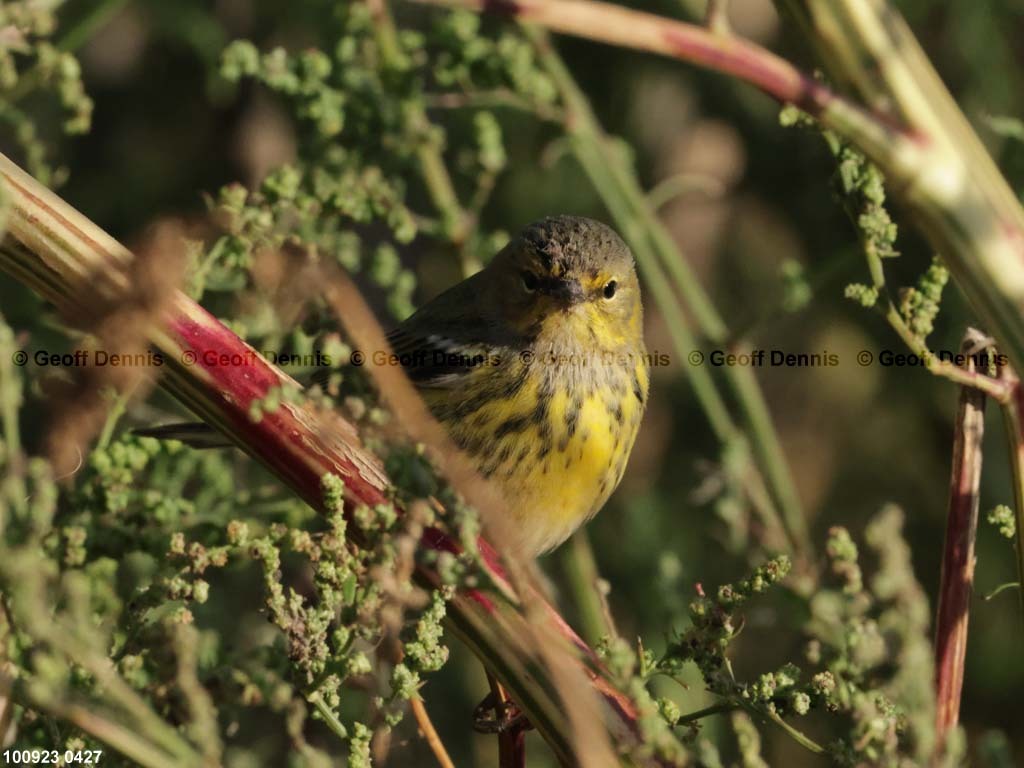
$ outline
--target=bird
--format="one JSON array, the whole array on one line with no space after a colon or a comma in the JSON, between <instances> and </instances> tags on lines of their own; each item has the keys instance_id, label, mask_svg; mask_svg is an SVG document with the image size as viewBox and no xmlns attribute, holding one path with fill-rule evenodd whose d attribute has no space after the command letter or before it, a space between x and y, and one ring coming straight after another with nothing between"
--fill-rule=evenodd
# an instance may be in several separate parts
<instances>
[{"instance_id":1,"label":"bird","mask_svg":"<svg viewBox=\"0 0 1024 768\"><path fill-rule=\"evenodd\" d=\"M393 358L402 366L430 410L473 466L502 496L512 524L503 527L512 540L503 543L528 558L554 550L602 508L622 479L646 407L650 380L650 364L643 338L643 306L635 262L629 247L611 227L594 219L559 214L530 223L507 243L484 268L439 294L386 334ZM199 446L225 445L208 439L205 425L173 424L134 431L140 435L177 439Z\"/></svg>"},{"instance_id":2,"label":"bird","mask_svg":"<svg viewBox=\"0 0 1024 768\"><path fill-rule=\"evenodd\" d=\"M621 481L641 423L649 392L650 365L643 337L643 307L635 262L629 247L611 227L594 219L560 214L532 222L499 251L485 268L436 296L387 335L393 351L433 414L481 475L493 482L514 519L506 529L515 541L505 542L531 558L553 550L600 510Z\"/></svg>"}]
</instances>

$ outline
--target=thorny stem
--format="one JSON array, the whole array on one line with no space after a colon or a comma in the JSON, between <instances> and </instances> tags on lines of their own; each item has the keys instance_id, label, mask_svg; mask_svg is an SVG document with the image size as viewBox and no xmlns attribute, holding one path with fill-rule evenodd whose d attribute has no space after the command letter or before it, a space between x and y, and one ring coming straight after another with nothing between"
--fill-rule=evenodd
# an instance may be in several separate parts
<instances>
[{"instance_id":1,"label":"thorny stem","mask_svg":"<svg viewBox=\"0 0 1024 768\"><path fill-rule=\"evenodd\" d=\"M969 611L975 564L975 541L977 528L984 428L985 394L966 384L961 388L953 449L948 512L936 620L936 734L940 744L944 743L949 732L958 722L967 643ZM968 330L961 347L965 352L975 344L980 333ZM974 365L969 361L966 367L970 369Z\"/></svg>"}]
</instances>

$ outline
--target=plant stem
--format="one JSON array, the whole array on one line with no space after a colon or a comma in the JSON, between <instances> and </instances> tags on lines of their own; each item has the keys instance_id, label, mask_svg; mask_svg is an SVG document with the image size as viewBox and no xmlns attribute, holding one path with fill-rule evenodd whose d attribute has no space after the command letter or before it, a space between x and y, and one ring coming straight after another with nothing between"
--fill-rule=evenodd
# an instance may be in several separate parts
<instances>
[{"instance_id":1,"label":"plant stem","mask_svg":"<svg viewBox=\"0 0 1024 768\"><path fill-rule=\"evenodd\" d=\"M87 13L62 35L58 43L60 50L67 52L72 52L78 49L117 14L124 6L128 4L129 0L99 0L90 7Z\"/></svg>"},{"instance_id":2,"label":"plant stem","mask_svg":"<svg viewBox=\"0 0 1024 768\"><path fill-rule=\"evenodd\" d=\"M319 693L314 693L307 698L312 704L329 729L342 741L347 743L348 737L348 732L344 725L326 704Z\"/></svg>"},{"instance_id":3,"label":"plant stem","mask_svg":"<svg viewBox=\"0 0 1024 768\"><path fill-rule=\"evenodd\" d=\"M420 731L438 762L441 768L456 768L430 719L423 701L418 695L410 699L410 705Z\"/></svg>"},{"instance_id":4,"label":"plant stem","mask_svg":"<svg viewBox=\"0 0 1024 768\"><path fill-rule=\"evenodd\" d=\"M572 597L572 602L579 614L583 638L593 645L603 637L616 634L614 628L609 626L605 616L604 603L599 592L601 579L585 528L581 528L575 532L566 545L560 549L558 554Z\"/></svg>"},{"instance_id":5,"label":"plant stem","mask_svg":"<svg viewBox=\"0 0 1024 768\"><path fill-rule=\"evenodd\" d=\"M135 729L125 726L102 715L93 707L40 695L30 681L14 681L4 675L0 677L0 686L13 693L12 701L16 699L21 706L43 712L72 723L76 727L144 768L172 768L183 765L199 765L198 755L193 754L183 762L182 755L172 756L147 740ZM55 740L54 747L60 743Z\"/></svg>"},{"instance_id":6,"label":"plant stem","mask_svg":"<svg viewBox=\"0 0 1024 768\"><path fill-rule=\"evenodd\" d=\"M994 335L1017 371L1024 370L1024 270L1021 263L1024 240L1024 210L899 13L887 3L858 0L777 0L776 5L796 18L834 80L849 86L869 107L884 111L916 138L916 151L891 150L862 141L863 137L833 125L877 164L898 196L903 199L920 231L943 258L989 333Z\"/></svg>"},{"instance_id":7,"label":"plant stem","mask_svg":"<svg viewBox=\"0 0 1024 768\"><path fill-rule=\"evenodd\" d=\"M57 43L57 48L63 52L74 52L86 42L126 4L129 0L98 0L88 13L64 34ZM7 103L14 104L37 87L42 79L41 69L37 66L20 76L17 84L6 97Z\"/></svg>"},{"instance_id":8,"label":"plant stem","mask_svg":"<svg viewBox=\"0 0 1024 768\"><path fill-rule=\"evenodd\" d=\"M749 713L757 717L762 717L767 714L768 719L780 727L792 738L805 748L812 752L820 754L824 754L826 750L819 744L808 737L803 733L789 724L780 716L775 712L764 713L752 707L745 707Z\"/></svg>"},{"instance_id":9,"label":"plant stem","mask_svg":"<svg viewBox=\"0 0 1024 768\"><path fill-rule=\"evenodd\" d=\"M726 701L718 704L712 705L697 711L682 716L675 724L676 726L685 725L712 715L732 712L743 708L735 702Z\"/></svg>"},{"instance_id":10,"label":"plant stem","mask_svg":"<svg viewBox=\"0 0 1024 768\"><path fill-rule=\"evenodd\" d=\"M944 744L949 733L958 723L967 643L970 600L973 587L975 560L975 541L977 528L984 428L985 394L972 387L965 386L961 388L954 440L948 510L936 621L936 734L940 744ZM965 351L977 343L978 332L968 331L960 348Z\"/></svg>"}]
</instances>

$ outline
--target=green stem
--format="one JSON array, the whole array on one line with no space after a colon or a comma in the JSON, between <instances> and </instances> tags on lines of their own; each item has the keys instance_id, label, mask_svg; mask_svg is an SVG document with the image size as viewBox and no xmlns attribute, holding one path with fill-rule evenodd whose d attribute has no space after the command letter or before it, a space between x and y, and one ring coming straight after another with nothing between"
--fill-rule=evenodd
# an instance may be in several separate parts
<instances>
[{"instance_id":1,"label":"green stem","mask_svg":"<svg viewBox=\"0 0 1024 768\"><path fill-rule=\"evenodd\" d=\"M130 401L134 392L117 392L114 396L113 403L109 410L101 432L96 443L95 450L102 450L107 447L113 435L114 430L118 422L125 412L129 401Z\"/></svg>"},{"instance_id":2,"label":"green stem","mask_svg":"<svg viewBox=\"0 0 1024 768\"><path fill-rule=\"evenodd\" d=\"M349 737L346 728L330 709L319 693L314 693L309 696L308 701L313 704L316 710L324 722L333 733L341 740L347 742Z\"/></svg>"},{"instance_id":3,"label":"green stem","mask_svg":"<svg viewBox=\"0 0 1024 768\"><path fill-rule=\"evenodd\" d=\"M741 705L734 702L723 702L718 704L709 706L700 710L690 713L679 718L674 725L685 725L703 718L717 714L727 713L742 709Z\"/></svg>"},{"instance_id":4,"label":"green stem","mask_svg":"<svg viewBox=\"0 0 1024 768\"><path fill-rule=\"evenodd\" d=\"M570 539L568 545L559 549L559 558L576 608L580 618L580 624L583 638L592 646L603 637L616 634L615 629L606 621L603 598L598 592L601 581L592 549L585 529L581 528Z\"/></svg>"},{"instance_id":5,"label":"green stem","mask_svg":"<svg viewBox=\"0 0 1024 768\"><path fill-rule=\"evenodd\" d=\"M825 748L783 720L783 718L776 713L772 712L763 712L752 706L743 707L752 715L757 716L766 717L782 729L799 744L810 751L821 754L825 753Z\"/></svg>"},{"instance_id":6,"label":"green stem","mask_svg":"<svg viewBox=\"0 0 1024 768\"><path fill-rule=\"evenodd\" d=\"M94 708L74 704L66 705L53 706L49 711L73 724L79 729L128 758L135 763L146 768L174 768L184 765L199 765L198 755L193 762L183 763L180 757L168 755L142 738L130 728L98 715Z\"/></svg>"}]
</instances>

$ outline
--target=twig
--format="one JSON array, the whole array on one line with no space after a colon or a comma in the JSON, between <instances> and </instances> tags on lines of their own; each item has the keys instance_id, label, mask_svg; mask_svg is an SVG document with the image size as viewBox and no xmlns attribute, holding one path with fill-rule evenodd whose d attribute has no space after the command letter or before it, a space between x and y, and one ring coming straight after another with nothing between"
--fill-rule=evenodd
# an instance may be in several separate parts
<instances>
[{"instance_id":1,"label":"twig","mask_svg":"<svg viewBox=\"0 0 1024 768\"><path fill-rule=\"evenodd\" d=\"M823 754L826 752L825 748L799 730L787 723L781 716L774 712L765 713L753 707L743 707L752 715L756 717L766 717L778 726L802 746L812 752L819 754Z\"/></svg>"},{"instance_id":2,"label":"twig","mask_svg":"<svg viewBox=\"0 0 1024 768\"><path fill-rule=\"evenodd\" d=\"M314 692L308 699L329 729L342 741L346 742L349 737L347 730L344 725L327 705L322 696L319 692Z\"/></svg>"},{"instance_id":3,"label":"twig","mask_svg":"<svg viewBox=\"0 0 1024 768\"><path fill-rule=\"evenodd\" d=\"M999 403L1006 403L1013 389L1005 382L977 371L973 365L962 367L941 359L929 349L926 341L916 335L909 326L893 300L885 275L884 262L877 250L866 246L863 250L872 280L872 285L883 304L881 310L886 320L908 348L923 361L927 370L934 375L943 377L962 386L975 388L991 397ZM973 345L965 350L965 354L973 354L984 341L980 334L975 334ZM856 226L857 213L844 206Z\"/></svg>"},{"instance_id":4,"label":"twig","mask_svg":"<svg viewBox=\"0 0 1024 768\"><path fill-rule=\"evenodd\" d=\"M961 388L954 440L948 511L936 620L936 731L940 744L944 743L950 730L958 723L968 632L969 606L973 585L975 558L974 552L977 527L984 427L985 394L966 384ZM965 352L977 344L980 333L969 329L961 346ZM973 370L973 363L968 357L967 370Z\"/></svg>"},{"instance_id":5,"label":"twig","mask_svg":"<svg viewBox=\"0 0 1024 768\"><path fill-rule=\"evenodd\" d=\"M676 198L685 195L699 195L709 199L721 198L725 192L725 185L718 179L710 175L691 173L680 173L668 177L662 180L647 192L647 202L652 210L657 211Z\"/></svg>"},{"instance_id":6,"label":"twig","mask_svg":"<svg viewBox=\"0 0 1024 768\"><path fill-rule=\"evenodd\" d=\"M420 731L425 740L432 751L441 768L454 768L454 765L427 712L422 698L418 694L410 700L410 705Z\"/></svg>"}]
</instances>

